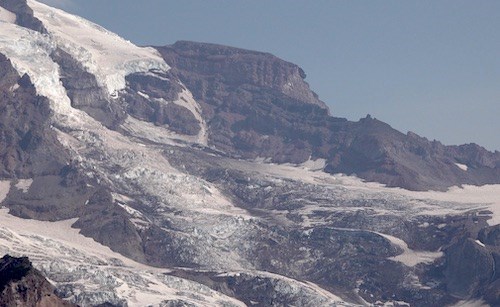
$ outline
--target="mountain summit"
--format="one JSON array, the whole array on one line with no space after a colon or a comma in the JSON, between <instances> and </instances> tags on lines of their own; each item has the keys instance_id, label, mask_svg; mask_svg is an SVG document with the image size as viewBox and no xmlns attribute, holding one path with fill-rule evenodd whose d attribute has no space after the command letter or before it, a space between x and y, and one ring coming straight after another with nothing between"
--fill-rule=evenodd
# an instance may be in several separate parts
<instances>
[{"instance_id":1,"label":"mountain summit","mask_svg":"<svg viewBox=\"0 0 500 307\"><path fill-rule=\"evenodd\" d=\"M500 152L490 152L477 145L446 146L411 133L403 134L371 116L353 122L336 116L307 85L303 70L270 54L211 44L181 41L169 46L140 47L88 21L35 1L0 0L0 203L8 209L0 209L0 253L27 256L56 286L58 295L79 305L153 306L354 306L358 305L395 306L437 306L474 301L500 303L498 276L495 261L500 255L498 198L500 178Z\"/></svg>"}]
</instances>

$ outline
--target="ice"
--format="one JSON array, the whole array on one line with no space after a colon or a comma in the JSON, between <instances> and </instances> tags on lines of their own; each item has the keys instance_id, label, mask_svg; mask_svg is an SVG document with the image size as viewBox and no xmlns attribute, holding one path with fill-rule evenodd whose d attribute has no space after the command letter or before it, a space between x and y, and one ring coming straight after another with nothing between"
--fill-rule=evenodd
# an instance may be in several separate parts
<instances>
[{"instance_id":1,"label":"ice","mask_svg":"<svg viewBox=\"0 0 500 307\"><path fill-rule=\"evenodd\" d=\"M150 99L150 96L146 94L141 91L136 92L141 96L147 99Z\"/></svg>"},{"instance_id":2,"label":"ice","mask_svg":"<svg viewBox=\"0 0 500 307\"><path fill-rule=\"evenodd\" d=\"M155 49L139 47L115 34L108 31L101 27L82 18L67 13L61 10L53 8L32 0L28 0L29 6L33 9L35 17L41 20L50 35L51 40L60 48L68 53L79 62L91 73L95 75L101 86L105 87L111 96L116 96L118 92L126 87L125 76L132 73L148 71L154 69L167 72L170 68Z\"/></svg>"},{"instance_id":3,"label":"ice","mask_svg":"<svg viewBox=\"0 0 500 307\"><path fill-rule=\"evenodd\" d=\"M467 300L469 301L462 300L455 304L449 307L490 307L490 305L485 302L486 301L480 300Z\"/></svg>"},{"instance_id":4,"label":"ice","mask_svg":"<svg viewBox=\"0 0 500 307\"><path fill-rule=\"evenodd\" d=\"M419 192L414 192L401 189L390 189L395 190L402 194L408 195L416 198L452 202L459 204L464 204L464 207L461 209L463 212L471 210L488 210L492 212L491 219L488 220L488 224L492 226L500 224L500 187L499 183L494 185L475 186L469 185L464 185L461 187L452 187L444 192L435 191ZM427 213L434 214L453 214L457 212L452 209L448 210L444 207L439 210L434 210L430 209Z\"/></svg>"},{"instance_id":5,"label":"ice","mask_svg":"<svg viewBox=\"0 0 500 307\"><path fill-rule=\"evenodd\" d=\"M324 169L326 165L326 161L325 159L321 159L311 160L311 157L310 159L300 165L300 167L307 169L305 170L317 171L322 170Z\"/></svg>"},{"instance_id":6,"label":"ice","mask_svg":"<svg viewBox=\"0 0 500 307\"><path fill-rule=\"evenodd\" d=\"M461 169L461 170L466 171L468 170L468 166L464 164L456 163L454 164Z\"/></svg>"},{"instance_id":7,"label":"ice","mask_svg":"<svg viewBox=\"0 0 500 307\"><path fill-rule=\"evenodd\" d=\"M421 263L431 263L437 259L443 256L443 252L417 251L413 250L408 247L407 243L400 239L390 235L378 232L360 229L342 228L333 228L337 230L357 232L370 232L381 236L389 241L393 245L397 247L402 250L402 253L396 256L387 259L400 262L406 265L406 266L413 267Z\"/></svg>"},{"instance_id":8,"label":"ice","mask_svg":"<svg viewBox=\"0 0 500 307\"><path fill-rule=\"evenodd\" d=\"M5 23L0 28L0 52L10 59L14 67L18 72L20 76L28 73L39 95L44 96L52 100L54 109L67 109L71 108L69 99L63 86L60 81L58 65L51 60L50 55L56 46L45 36L37 32L12 24Z\"/></svg>"},{"instance_id":9,"label":"ice","mask_svg":"<svg viewBox=\"0 0 500 307\"><path fill-rule=\"evenodd\" d=\"M346 302L338 296L330 292L323 289L317 285L311 282L301 282L294 279L271 273L262 271L238 271L234 272L230 272L219 274L220 277L227 277L234 276L238 277L244 274L261 278L263 277L275 280L275 282L279 284L275 288L279 291L283 292L283 294L288 293L296 294L294 296L302 298L304 302L312 306L315 302L317 306L331 306L340 307L344 306L347 307L352 306L350 307L358 306ZM308 301L308 299L313 299L317 302Z\"/></svg>"},{"instance_id":10,"label":"ice","mask_svg":"<svg viewBox=\"0 0 500 307\"><path fill-rule=\"evenodd\" d=\"M457 215L474 210L478 211L487 210L493 212L487 223L491 226L500 224L500 184L485 185L481 186L465 185L461 187L451 187L446 191L412 191L400 188L387 187L380 183L366 182L355 176L349 176L342 174L331 174L311 170L303 167L284 164L265 163L261 161L242 161L228 162L232 167L249 172L257 172L275 178L297 181L308 184L314 184L337 189L345 189L353 195L375 195L381 198L405 200L406 208L399 208L398 210L406 209L408 214L436 216ZM391 213L383 208L376 207L372 208L383 214ZM393 213L400 215L400 211ZM311 206L310 211L315 210Z\"/></svg>"},{"instance_id":11,"label":"ice","mask_svg":"<svg viewBox=\"0 0 500 307\"><path fill-rule=\"evenodd\" d=\"M126 121L122 124L122 128L134 137L140 140L147 140L159 144L179 146L183 147L193 143L197 143L200 137L196 136L190 136L186 135L178 134L164 127L154 125L153 123L142 121L130 116L129 116L124 120Z\"/></svg>"}]
</instances>

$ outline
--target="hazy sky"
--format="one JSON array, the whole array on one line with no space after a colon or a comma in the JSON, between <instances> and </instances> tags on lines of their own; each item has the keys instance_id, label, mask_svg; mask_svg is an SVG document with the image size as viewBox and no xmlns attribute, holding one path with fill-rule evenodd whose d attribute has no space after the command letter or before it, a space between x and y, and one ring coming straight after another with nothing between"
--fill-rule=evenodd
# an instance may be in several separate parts
<instances>
[{"instance_id":1,"label":"hazy sky","mask_svg":"<svg viewBox=\"0 0 500 307\"><path fill-rule=\"evenodd\" d=\"M413 131L432 140L437 139L446 144L478 143L491 150L500 150L500 1L422 0L408 1L302 0L43 0L95 22L138 44L159 45L170 44L178 40L189 40L217 43L268 52L299 65L305 70L309 84L330 107L333 115L356 120L369 114L392 125L403 132Z\"/></svg>"}]
</instances>

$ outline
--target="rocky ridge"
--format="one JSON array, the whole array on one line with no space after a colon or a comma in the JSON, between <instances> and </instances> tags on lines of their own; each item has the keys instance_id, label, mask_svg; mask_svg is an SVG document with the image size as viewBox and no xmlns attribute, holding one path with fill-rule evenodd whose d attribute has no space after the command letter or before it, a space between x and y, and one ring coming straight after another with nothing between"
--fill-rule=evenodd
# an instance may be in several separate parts
<instances>
[{"instance_id":1,"label":"rocky ridge","mask_svg":"<svg viewBox=\"0 0 500 307\"><path fill-rule=\"evenodd\" d=\"M56 296L55 292L55 287L48 282L39 271L34 268L28 258L15 258L7 255L0 259L0 305L8 307L12 306L55 307L72 307L77 305L71 303L63 300Z\"/></svg>"},{"instance_id":2,"label":"rocky ridge","mask_svg":"<svg viewBox=\"0 0 500 307\"><path fill-rule=\"evenodd\" d=\"M321 102L304 81L305 75L300 68L268 54L217 45L182 41L169 46L157 47L175 75L192 91L195 98L202 105L209 128L209 144L233 156L247 159L264 158L271 162L300 164L308 160L326 159L325 172L355 174L364 179L413 190L444 190L451 186L465 184L479 185L497 183L500 177L500 152L492 153L477 145L445 146L436 141L430 141L413 133L403 134L388 125L369 116L357 122L331 116L325 104ZM467 172L458 167L456 163L468 166Z\"/></svg>"}]
</instances>

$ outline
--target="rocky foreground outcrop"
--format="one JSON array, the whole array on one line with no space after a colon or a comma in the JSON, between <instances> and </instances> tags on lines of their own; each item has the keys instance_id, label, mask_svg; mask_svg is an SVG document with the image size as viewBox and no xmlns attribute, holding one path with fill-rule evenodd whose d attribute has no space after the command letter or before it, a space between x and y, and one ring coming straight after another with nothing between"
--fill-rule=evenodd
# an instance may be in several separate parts
<instances>
[{"instance_id":1,"label":"rocky foreground outcrop","mask_svg":"<svg viewBox=\"0 0 500 307\"><path fill-rule=\"evenodd\" d=\"M45 278L39 271L34 268L27 257L17 258L7 255L0 259L0 306L11 307L72 307L76 305L61 299L54 293L55 289Z\"/></svg>"}]
</instances>

